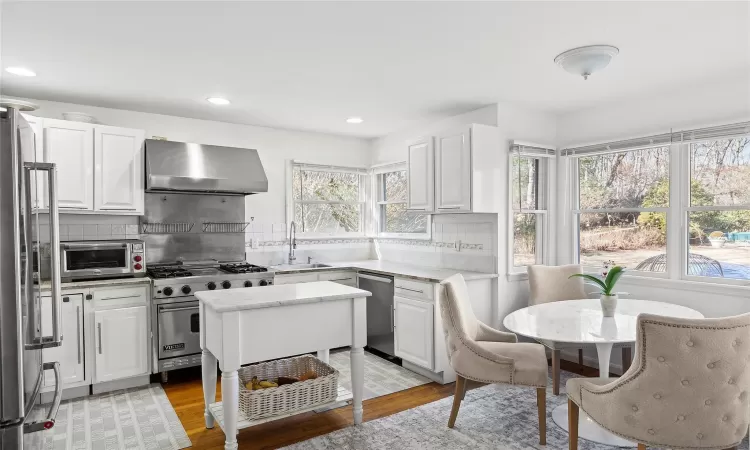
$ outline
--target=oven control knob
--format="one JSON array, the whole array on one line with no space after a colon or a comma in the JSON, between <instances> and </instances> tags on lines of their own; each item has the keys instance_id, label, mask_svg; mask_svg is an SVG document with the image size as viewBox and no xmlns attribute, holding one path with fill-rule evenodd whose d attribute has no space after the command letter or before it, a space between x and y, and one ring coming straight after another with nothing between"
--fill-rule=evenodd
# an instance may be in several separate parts
<instances>
[{"instance_id":1,"label":"oven control knob","mask_svg":"<svg viewBox=\"0 0 750 450\"><path fill-rule=\"evenodd\" d=\"M230 281L223 281L221 285L223 289L227 289L231 288L231 284Z\"/></svg>"},{"instance_id":2,"label":"oven control knob","mask_svg":"<svg viewBox=\"0 0 750 450\"><path fill-rule=\"evenodd\" d=\"M216 288L216 284L213 282L208 282L207 284L207 288L210 290L214 290Z\"/></svg>"},{"instance_id":3,"label":"oven control knob","mask_svg":"<svg viewBox=\"0 0 750 450\"><path fill-rule=\"evenodd\" d=\"M163 292L164 295L168 296L172 295L173 291L174 290L170 287L165 287L167 288L164 288L162 292Z\"/></svg>"},{"instance_id":4,"label":"oven control knob","mask_svg":"<svg viewBox=\"0 0 750 450\"><path fill-rule=\"evenodd\" d=\"M261 280L260 282L260 286L267 286L268 284L269 283L265 280Z\"/></svg>"},{"instance_id":5,"label":"oven control knob","mask_svg":"<svg viewBox=\"0 0 750 450\"><path fill-rule=\"evenodd\" d=\"M140 255L136 255L135 257L134 255L134 261L139 262L143 259L142 258Z\"/></svg>"},{"instance_id":6,"label":"oven control knob","mask_svg":"<svg viewBox=\"0 0 750 450\"><path fill-rule=\"evenodd\" d=\"M250 281L245 281L244 283L244 287L252 287L253 285L254 284Z\"/></svg>"},{"instance_id":7,"label":"oven control knob","mask_svg":"<svg viewBox=\"0 0 750 450\"><path fill-rule=\"evenodd\" d=\"M181 289L182 293L186 295L190 293L191 291L191 287L188 285L184 285Z\"/></svg>"},{"instance_id":8,"label":"oven control knob","mask_svg":"<svg viewBox=\"0 0 750 450\"><path fill-rule=\"evenodd\" d=\"M142 265L138 263L137 262L134 266L135 271L136 270L140 270L142 269Z\"/></svg>"}]
</instances>

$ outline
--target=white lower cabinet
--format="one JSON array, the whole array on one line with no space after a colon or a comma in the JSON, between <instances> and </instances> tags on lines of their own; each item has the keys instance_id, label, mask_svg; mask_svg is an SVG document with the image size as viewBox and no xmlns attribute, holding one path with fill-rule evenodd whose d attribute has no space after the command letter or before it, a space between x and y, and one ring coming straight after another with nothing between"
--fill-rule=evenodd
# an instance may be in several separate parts
<instances>
[{"instance_id":1,"label":"white lower cabinet","mask_svg":"<svg viewBox=\"0 0 750 450\"><path fill-rule=\"evenodd\" d=\"M148 326L148 306L135 306L133 307L99 310L94 313L95 347L95 363L94 382L101 382L141 375L149 373L148 366L148 344L147 340Z\"/></svg>"},{"instance_id":2,"label":"white lower cabinet","mask_svg":"<svg viewBox=\"0 0 750 450\"><path fill-rule=\"evenodd\" d=\"M63 342L60 347L42 349L42 356L43 362L59 362L63 385L69 385L85 381L84 360L84 350L83 341L84 337L83 326L83 294L73 294L71 295L63 295L62 308L62 330ZM52 334L52 304L50 296L42 296L41 300L42 308L42 333L47 336ZM44 375L44 387L55 387L55 380L53 370L47 370Z\"/></svg>"},{"instance_id":3,"label":"white lower cabinet","mask_svg":"<svg viewBox=\"0 0 750 450\"><path fill-rule=\"evenodd\" d=\"M430 301L415 300L394 295L395 325L395 355L412 363L431 370L434 368L434 304Z\"/></svg>"}]
</instances>

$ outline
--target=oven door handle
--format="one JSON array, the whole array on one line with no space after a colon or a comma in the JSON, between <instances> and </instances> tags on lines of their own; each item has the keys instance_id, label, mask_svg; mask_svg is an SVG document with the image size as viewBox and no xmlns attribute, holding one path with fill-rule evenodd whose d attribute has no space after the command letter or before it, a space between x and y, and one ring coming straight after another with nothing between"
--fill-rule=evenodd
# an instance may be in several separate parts
<instances>
[{"instance_id":1,"label":"oven door handle","mask_svg":"<svg viewBox=\"0 0 750 450\"><path fill-rule=\"evenodd\" d=\"M116 249L127 248L128 244L126 243L77 243L75 244L62 244L61 247L66 250L72 250L74 251L79 249L83 250L100 249Z\"/></svg>"},{"instance_id":2,"label":"oven door handle","mask_svg":"<svg viewBox=\"0 0 750 450\"><path fill-rule=\"evenodd\" d=\"M199 307L197 306L192 306L188 307L168 308L163 307L159 307L158 312L174 312L188 310L199 309Z\"/></svg>"}]
</instances>

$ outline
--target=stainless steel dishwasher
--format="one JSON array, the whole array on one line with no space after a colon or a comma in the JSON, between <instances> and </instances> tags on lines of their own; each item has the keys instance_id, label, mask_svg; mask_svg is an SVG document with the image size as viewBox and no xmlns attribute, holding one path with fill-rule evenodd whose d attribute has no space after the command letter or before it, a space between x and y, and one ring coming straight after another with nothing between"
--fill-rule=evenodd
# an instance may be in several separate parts
<instances>
[{"instance_id":1,"label":"stainless steel dishwasher","mask_svg":"<svg viewBox=\"0 0 750 450\"><path fill-rule=\"evenodd\" d=\"M372 297L367 297L367 343L369 347L394 357L394 286L393 277L371 273L358 273L358 288L372 292Z\"/></svg>"}]
</instances>

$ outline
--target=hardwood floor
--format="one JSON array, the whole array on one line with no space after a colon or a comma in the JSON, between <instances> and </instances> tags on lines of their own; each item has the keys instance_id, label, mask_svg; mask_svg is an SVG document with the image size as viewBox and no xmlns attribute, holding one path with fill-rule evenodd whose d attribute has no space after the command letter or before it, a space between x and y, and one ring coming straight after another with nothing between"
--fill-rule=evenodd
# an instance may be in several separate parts
<instances>
[{"instance_id":1,"label":"hardwood floor","mask_svg":"<svg viewBox=\"0 0 750 450\"><path fill-rule=\"evenodd\" d=\"M332 432L353 425L351 406L347 406L322 413L306 413L243 430L238 435L239 448L244 450L259 449L274 449ZM183 426L192 442L192 450L222 449L224 444L224 435L218 424L211 430L205 428L203 413L203 397L200 367L171 372L169 380L163 387ZM454 384L442 385L435 383L425 385L388 395L364 401L364 422L390 415L453 395ZM587 377L598 376L598 370L562 360L561 368ZM479 383L469 382L469 390L481 385ZM217 395L220 399L220 380L217 384Z\"/></svg>"}]
</instances>

